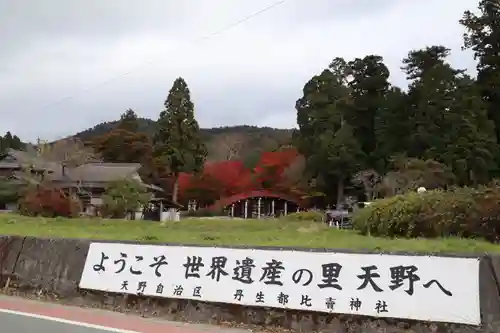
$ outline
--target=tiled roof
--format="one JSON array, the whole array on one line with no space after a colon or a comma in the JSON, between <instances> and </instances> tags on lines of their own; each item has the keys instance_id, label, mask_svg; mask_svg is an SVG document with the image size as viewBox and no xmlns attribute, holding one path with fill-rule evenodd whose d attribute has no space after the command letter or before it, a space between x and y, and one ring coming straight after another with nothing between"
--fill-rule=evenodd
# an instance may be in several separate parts
<instances>
[{"instance_id":1,"label":"tiled roof","mask_svg":"<svg viewBox=\"0 0 500 333\"><path fill-rule=\"evenodd\" d=\"M133 176L139 169L141 165L137 163L88 163L72 169L67 168L66 176L70 179L75 181L79 180L93 182L108 182L127 178ZM63 181L64 179L62 172L59 176Z\"/></svg>"},{"instance_id":2,"label":"tiled roof","mask_svg":"<svg viewBox=\"0 0 500 333\"><path fill-rule=\"evenodd\" d=\"M97 162L87 163L74 168L66 167L63 173L63 166L60 162L48 161L37 156L33 156L27 152L10 149L5 153L15 158L16 161L10 161L4 162L0 161L0 167L14 168L18 168L24 165L32 165L38 169L49 170L52 181L70 181L107 182L118 180L132 176L138 171L141 166L139 163L101 163Z\"/></svg>"},{"instance_id":3,"label":"tiled roof","mask_svg":"<svg viewBox=\"0 0 500 333\"><path fill-rule=\"evenodd\" d=\"M50 169L54 166L49 164L47 161L43 161L43 160L36 156L32 156L32 155L26 152L12 149L9 148L5 153L6 156L10 156L15 159L11 161L4 161L0 160L0 167L5 168L19 168L25 165L31 165L39 169Z\"/></svg>"}]
</instances>

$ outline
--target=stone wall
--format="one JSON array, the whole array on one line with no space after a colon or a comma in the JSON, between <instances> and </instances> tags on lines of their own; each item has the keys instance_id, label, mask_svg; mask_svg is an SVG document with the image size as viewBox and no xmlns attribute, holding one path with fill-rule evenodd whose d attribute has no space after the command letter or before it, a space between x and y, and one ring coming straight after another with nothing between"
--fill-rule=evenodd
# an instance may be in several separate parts
<instances>
[{"instance_id":1,"label":"stone wall","mask_svg":"<svg viewBox=\"0 0 500 333\"><path fill-rule=\"evenodd\" d=\"M475 332L494 333L500 332L500 256L484 256L480 263L480 297L483 326L479 327L451 324L428 323L395 319L378 319L359 316L337 315L267 308L245 307L235 305L207 303L183 300L146 298L141 296L111 294L78 290L78 285L91 240L67 239L43 239L27 237L16 237L0 236L0 264L2 289L9 278L9 290L15 290L17 294L34 295L50 295L70 304L99 307L122 312L140 312L143 316L160 317L171 320L252 326L310 332L315 331L338 333L350 332L363 333L428 333L432 332L463 333ZM468 281L463 281L465 289Z\"/></svg>"}]
</instances>

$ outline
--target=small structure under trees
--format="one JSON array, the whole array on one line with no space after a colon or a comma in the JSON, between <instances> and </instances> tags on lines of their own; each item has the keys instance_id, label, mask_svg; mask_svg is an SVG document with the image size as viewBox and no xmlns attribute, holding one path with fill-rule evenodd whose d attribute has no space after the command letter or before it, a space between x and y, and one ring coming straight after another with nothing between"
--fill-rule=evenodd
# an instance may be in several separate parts
<instances>
[{"instance_id":1,"label":"small structure under trees","mask_svg":"<svg viewBox=\"0 0 500 333\"><path fill-rule=\"evenodd\" d=\"M298 212L301 208L302 202L288 195L280 194L262 190L257 190L239 194L218 200L212 207L214 209L223 209L230 217L251 218L261 219L259 218L285 216L290 213Z\"/></svg>"},{"instance_id":2,"label":"small structure under trees","mask_svg":"<svg viewBox=\"0 0 500 333\"><path fill-rule=\"evenodd\" d=\"M218 212L225 209L225 214L233 217L254 218L260 218L284 215L305 207L305 202L301 198L303 193L301 189L302 184L297 178L303 161L294 149L287 148L279 151L260 153L254 165L248 167L240 160L213 162L206 162L202 174L190 174L182 173L179 181L181 199L186 203L196 201L195 205L187 205L192 211L196 206Z\"/></svg>"}]
</instances>

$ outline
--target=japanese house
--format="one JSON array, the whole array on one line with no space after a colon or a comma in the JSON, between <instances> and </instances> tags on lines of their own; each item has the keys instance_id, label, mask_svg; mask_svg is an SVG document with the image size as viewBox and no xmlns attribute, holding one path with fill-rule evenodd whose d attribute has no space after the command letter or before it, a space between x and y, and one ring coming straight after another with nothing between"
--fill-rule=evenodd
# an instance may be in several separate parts
<instances>
[{"instance_id":1,"label":"japanese house","mask_svg":"<svg viewBox=\"0 0 500 333\"><path fill-rule=\"evenodd\" d=\"M144 183L138 173L141 163L115 163L89 162L76 167L68 167L60 162L48 161L23 151L10 149L0 155L0 176L9 177L12 181L23 182L22 175L28 166L32 173L38 174L51 182L53 186L60 188L70 193L75 193L80 200L83 208L82 213L91 215L95 214L96 210L102 203L102 195L110 182L125 179L135 179L145 186L154 196L145 211L135 215L156 220L161 219L162 212L170 208L178 208L181 207L164 198L165 194L163 190L157 186ZM3 209L8 209L17 206L13 203L3 203Z\"/></svg>"}]
</instances>

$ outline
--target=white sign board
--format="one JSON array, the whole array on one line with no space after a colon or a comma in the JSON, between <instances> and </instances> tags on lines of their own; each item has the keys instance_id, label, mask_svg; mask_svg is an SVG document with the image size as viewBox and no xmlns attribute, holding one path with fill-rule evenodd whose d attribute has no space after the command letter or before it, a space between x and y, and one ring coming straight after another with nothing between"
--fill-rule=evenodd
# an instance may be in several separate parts
<instances>
[{"instance_id":1,"label":"white sign board","mask_svg":"<svg viewBox=\"0 0 500 333\"><path fill-rule=\"evenodd\" d=\"M426 256L412 256L318 252L171 246L110 243L91 243L80 283L80 288L119 293L140 294L150 296L198 300L206 302L218 302L244 305L382 317L403 318L416 320L460 323L474 325L480 325L479 282L479 259Z\"/></svg>"}]
</instances>

